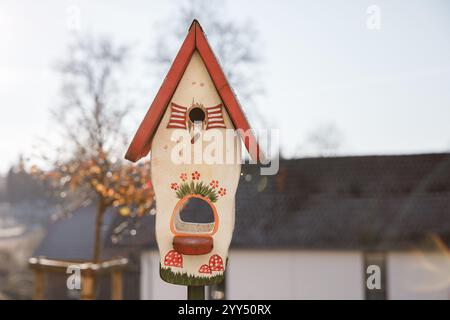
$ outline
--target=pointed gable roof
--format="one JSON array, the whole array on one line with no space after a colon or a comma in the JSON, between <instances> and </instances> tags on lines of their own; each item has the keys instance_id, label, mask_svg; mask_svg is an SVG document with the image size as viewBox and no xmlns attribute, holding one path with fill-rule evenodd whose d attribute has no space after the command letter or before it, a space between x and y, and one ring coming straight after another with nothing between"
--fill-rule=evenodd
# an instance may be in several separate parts
<instances>
[{"instance_id":1,"label":"pointed gable roof","mask_svg":"<svg viewBox=\"0 0 450 320\"><path fill-rule=\"evenodd\" d=\"M251 128L241 108L239 103L230 86L221 67L214 54L198 21L194 20L190 26L188 34L183 43L167 75L149 109L138 129L126 153L125 158L130 161L135 162L144 157L148 154L151 148L152 140L167 107L188 65L195 50L199 53L215 86L216 89L236 129L240 129L245 132ZM253 134L249 132L245 138L242 136L245 145L252 159L258 161L260 160L259 154L260 150L259 146Z\"/></svg>"}]
</instances>

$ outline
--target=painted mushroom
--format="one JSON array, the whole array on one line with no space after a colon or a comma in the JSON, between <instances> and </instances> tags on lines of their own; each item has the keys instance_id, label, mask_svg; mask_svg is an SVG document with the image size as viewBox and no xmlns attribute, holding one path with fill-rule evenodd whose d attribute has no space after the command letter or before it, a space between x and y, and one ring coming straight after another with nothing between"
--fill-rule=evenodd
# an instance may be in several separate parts
<instances>
[{"instance_id":1,"label":"painted mushroom","mask_svg":"<svg viewBox=\"0 0 450 320\"><path fill-rule=\"evenodd\" d=\"M205 264L201 266L199 270L199 273L203 273L210 274L212 273L211 268L207 265Z\"/></svg>"}]
</instances>

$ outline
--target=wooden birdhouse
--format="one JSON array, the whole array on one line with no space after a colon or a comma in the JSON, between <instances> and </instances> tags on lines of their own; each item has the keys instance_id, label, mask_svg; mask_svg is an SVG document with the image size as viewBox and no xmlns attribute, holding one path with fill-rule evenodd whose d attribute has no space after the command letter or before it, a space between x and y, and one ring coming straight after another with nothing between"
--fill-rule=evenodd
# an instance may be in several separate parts
<instances>
[{"instance_id":1,"label":"wooden birdhouse","mask_svg":"<svg viewBox=\"0 0 450 320\"><path fill-rule=\"evenodd\" d=\"M164 81L135 135L126 154L126 159L134 162L151 153L152 182L156 198L156 236L161 257L160 264L160 276L167 282L192 286L208 285L222 282L235 221L235 196L240 176L241 142L243 141L252 158L258 160L259 147L241 108L198 22L194 20L184 41ZM189 221L184 213L204 211L210 213L210 221ZM209 154L216 161L197 161L194 154L199 151L202 155ZM228 131L239 133L234 135L227 134Z\"/></svg>"}]
</instances>

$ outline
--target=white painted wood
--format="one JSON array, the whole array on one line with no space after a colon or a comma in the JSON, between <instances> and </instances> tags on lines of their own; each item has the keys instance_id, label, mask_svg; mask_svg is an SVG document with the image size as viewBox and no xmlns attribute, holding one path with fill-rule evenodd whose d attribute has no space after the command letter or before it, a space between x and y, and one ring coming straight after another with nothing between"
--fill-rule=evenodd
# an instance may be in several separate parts
<instances>
[{"instance_id":1,"label":"white painted wood","mask_svg":"<svg viewBox=\"0 0 450 320\"><path fill-rule=\"evenodd\" d=\"M200 175L199 181L209 185L213 179L219 181L219 187L226 188L226 195L218 196L218 200L214 204L217 210L219 224L217 231L213 236L213 251L205 255L194 256L190 255L183 255L183 268L169 267L172 272L179 272L198 277L207 277L217 275L220 271L214 272L210 275L199 272L200 267L204 264L208 265L210 257L217 254L226 261L234 227L235 217L234 203L236 190L238 185L240 173L240 161L224 164L196 163L191 152L192 164L182 164L174 162L174 150L183 151L180 147L180 140L174 139L173 132L193 133L185 129L177 129L167 128L171 114L170 103L153 138L151 154L152 180L156 198L156 235L161 257L161 264L164 265L164 256L173 249L173 240L174 234L170 229L170 219L179 200L176 195L176 191L170 188L173 183L181 184L180 174L187 173L188 181L192 181L192 173L197 171ZM222 103L211 78L199 54L195 51L172 98L172 103L189 108L193 102L201 104L207 107L213 107ZM241 160L241 142L239 137L235 137L230 145L225 144L220 150L224 153L228 150L236 150L236 159ZM222 111L226 128L235 129L225 109L222 106ZM222 132L225 139L225 129L200 130L205 134L213 132ZM205 142L200 148L205 151L211 143ZM195 146L200 145L196 141Z\"/></svg>"}]
</instances>

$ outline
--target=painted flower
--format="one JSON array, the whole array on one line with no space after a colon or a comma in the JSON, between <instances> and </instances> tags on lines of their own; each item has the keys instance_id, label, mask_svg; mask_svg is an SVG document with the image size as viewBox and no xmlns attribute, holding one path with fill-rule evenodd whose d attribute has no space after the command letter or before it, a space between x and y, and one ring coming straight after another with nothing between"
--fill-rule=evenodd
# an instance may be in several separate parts
<instances>
[{"instance_id":1,"label":"painted flower","mask_svg":"<svg viewBox=\"0 0 450 320\"><path fill-rule=\"evenodd\" d=\"M200 173L197 171L196 171L192 173L192 179L195 180L199 180L200 176Z\"/></svg>"},{"instance_id":2,"label":"painted flower","mask_svg":"<svg viewBox=\"0 0 450 320\"><path fill-rule=\"evenodd\" d=\"M220 196L222 196L226 195L226 188L220 188L218 192Z\"/></svg>"},{"instance_id":3,"label":"painted flower","mask_svg":"<svg viewBox=\"0 0 450 320\"><path fill-rule=\"evenodd\" d=\"M182 181L186 181L188 178L187 173L181 173L180 178Z\"/></svg>"},{"instance_id":4,"label":"painted flower","mask_svg":"<svg viewBox=\"0 0 450 320\"><path fill-rule=\"evenodd\" d=\"M216 188L218 188L219 184L220 183L216 180L212 180L210 184L211 187L215 189Z\"/></svg>"},{"instance_id":5,"label":"painted flower","mask_svg":"<svg viewBox=\"0 0 450 320\"><path fill-rule=\"evenodd\" d=\"M177 183L171 183L171 189L176 190L178 190L179 187Z\"/></svg>"}]
</instances>

